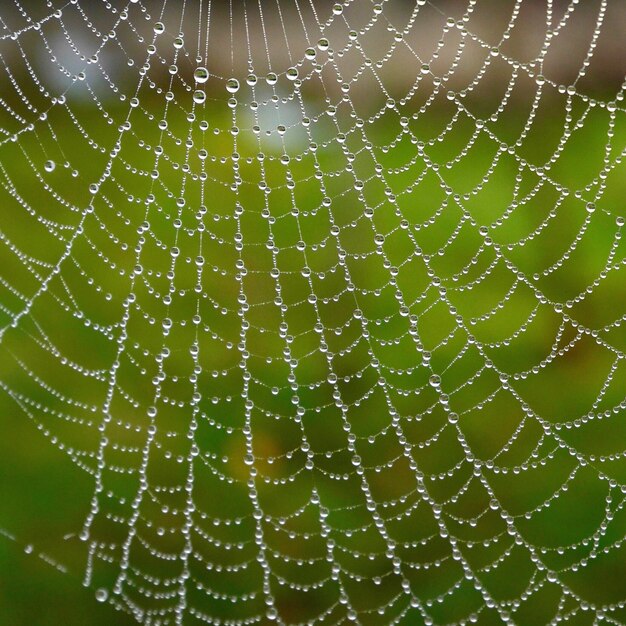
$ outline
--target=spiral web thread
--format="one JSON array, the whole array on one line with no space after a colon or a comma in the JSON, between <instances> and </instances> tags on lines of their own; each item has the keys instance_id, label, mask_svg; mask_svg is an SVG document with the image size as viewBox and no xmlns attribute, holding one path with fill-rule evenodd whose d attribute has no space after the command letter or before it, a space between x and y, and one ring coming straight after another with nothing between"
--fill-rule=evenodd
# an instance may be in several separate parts
<instances>
[{"instance_id":1,"label":"spiral web thread","mask_svg":"<svg viewBox=\"0 0 626 626\"><path fill-rule=\"evenodd\" d=\"M0 334L2 407L31 421L38 436L72 460L73 475L87 474L92 489L81 502L85 522L64 539L82 552L86 587L142 624L307 624L562 623L626 623L626 592L616 580L626 547L625 384L623 197L625 126L622 83L598 96L589 80L605 30L620 19L619 2L482 2L455 3L348 0L335 6L309 0L279 0L27 3L13 0L0 8L2 241ZM530 19L539 9L544 23L535 53L526 60L514 56ZM553 50L562 45L578 65L565 84L554 78ZM477 15L499 12L506 17L481 35ZM567 44L573 24L582 24L586 38Z\"/></svg>"}]
</instances>

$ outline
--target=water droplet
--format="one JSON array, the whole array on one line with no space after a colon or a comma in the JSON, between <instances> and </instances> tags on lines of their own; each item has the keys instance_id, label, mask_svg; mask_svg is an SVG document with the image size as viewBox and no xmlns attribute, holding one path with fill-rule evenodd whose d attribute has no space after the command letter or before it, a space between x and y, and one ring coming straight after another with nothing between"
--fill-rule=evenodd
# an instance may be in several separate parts
<instances>
[{"instance_id":1,"label":"water droplet","mask_svg":"<svg viewBox=\"0 0 626 626\"><path fill-rule=\"evenodd\" d=\"M45 171L50 173L54 171L56 167L56 164L53 160L49 160L45 162L44 167Z\"/></svg>"},{"instance_id":2,"label":"water droplet","mask_svg":"<svg viewBox=\"0 0 626 626\"><path fill-rule=\"evenodd\" d=\"M325 38L321 38L318 42L318 47L321 51L325 51L329 49L330 43L329 45L329 40Z\"/></svg>"},{"instance_id":3,"label":"water droplet","mask_svg":"<svg viewBox=\"0 0 626 626\"><path fill-rule=\"evenodd\" d=\"M105 602L108 598L108 592L105 588L100 588L96 590L95 595L97 601L102 603Z\"/></svg>"},{"instance_id":4,"label":"water droplet","mask_svg":"<svg viewBox=\"0 0 626 626\"><path fill-rule=\"evenodd\" d=\"M208 81L210 75L208 71L205 67L197 67L194 73L194 79L196 83L203 84Z\"/></svg>"},{"instance_id":5,"label":"water droplet","mask_svg":"<svg viewBox=\"0 0 626 626\"><path fill-rule=\"evenodd\" d=\"M154 26L154 32L157 34L161 34L165 31L165 27L163 23L161 22L156 22Z\"/></svg>"},{"instance_id":6,"label":"water droplet","mask_svg":"<svg viewBox=\"0 0 626 626\"><path fill-rule=\"evenodd\" d=\"M297 80L297 79L299 75L297 68L293 67L292 67L287 70L286 75L289 80L293 81Z\"/></svg>"},{"instance_id":7,"label":"water droplet","mask_svg":"<svg viewBox=\"0 0 626 626\"><path fill-rule=\"evenodd\" d=\"M195 90L193 96L193 101L198 104L203 104L206 100L206 94L204 91L200 90Z\"/></svg>"},{"instance_id":8,"label":"water droplet","mask_svg":"<svg viewBox=\"0 0 626 626\"><path fill-rule=\"evenodd\" d=\"M237 92L239 90L240 86L239 82L238 80L234 78L230 78L226 83L226 89L229 93L233 94Z\"/></svg>"},{"instance_id":9,"label":"water droplet","mask_svg":"<svg viewBox=\"0 0 626 626\"><path fill-rule=\"evenodd\" d=\"M266 81L268 85L272 86L276 84L278 80L278 78L276 74L272 72L270 72L266 77Z\"/></svg>"}]
</instances>

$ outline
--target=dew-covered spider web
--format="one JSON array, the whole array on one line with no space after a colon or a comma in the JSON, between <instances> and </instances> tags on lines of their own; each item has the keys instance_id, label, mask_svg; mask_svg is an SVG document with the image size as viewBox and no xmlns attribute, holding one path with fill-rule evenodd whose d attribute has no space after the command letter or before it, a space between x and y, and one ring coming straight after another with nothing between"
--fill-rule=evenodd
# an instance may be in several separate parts
<instances>
[{"instance_id":1,"label":"dew-covered spider web","mask_svg":"<svg viewBox=\"0 0 626 626\"><path fill-rule=\"evenodd\" d=\"M625 624L626 620L626 250L624 243L626 119L624 100L626 5L620 0L407 0L326 2L321 0L3 0L0 9L0 302L1 542L19 550L29 569L3 567L4 582L47 568L100 602L79 622L158 625L347 624ZM28 601L65 624L63 601L35 597ZM99 621L98 611L111 610L115 621Z\"/></svg>"}]
</instances>

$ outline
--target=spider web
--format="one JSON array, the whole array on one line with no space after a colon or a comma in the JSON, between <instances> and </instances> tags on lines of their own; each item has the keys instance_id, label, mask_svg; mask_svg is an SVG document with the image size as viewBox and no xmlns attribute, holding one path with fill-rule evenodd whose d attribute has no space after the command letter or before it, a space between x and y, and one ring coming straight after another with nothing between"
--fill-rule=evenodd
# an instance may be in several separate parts
<instances>
[{"instance_id":1,"label":"spider web","mask_svg":"<svg viewBox=\"0 0 626 626\"><path fill-rule=\"evenodd\" d=\"M83 515L44 559L61 571L78 554L83 585L141 624L355 624L625 623L624 558L626 532L625 311L623 60L609 33L625 18L620 2L416 2L353 0L334 5L314 0L13 2L0 9L0 156L1 212L0 329L2 414L29 424L28 447L54 450L68 459L63 493ZM20 530L3 517L4 535L21 542Z\"/></svg>"}]
</instances>

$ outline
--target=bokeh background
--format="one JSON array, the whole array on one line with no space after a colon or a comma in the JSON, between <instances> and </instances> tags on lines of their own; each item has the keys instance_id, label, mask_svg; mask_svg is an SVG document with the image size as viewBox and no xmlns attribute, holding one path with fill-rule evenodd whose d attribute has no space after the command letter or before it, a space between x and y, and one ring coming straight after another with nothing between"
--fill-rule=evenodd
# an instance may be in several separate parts
<instances>
[{"instance_id":1,"label":"bokeh background","mask_svg":"<svg viewBox=\"0 0 626 626\"><path fill-rule=\"evenodd\" d=\"M156 611L148 624L173 624L180 559L159 559L148 546L177 555L185 546L186 481L193 468L193 548L188 603L204 616L265 622L262 593L235 603L221 597L259 592L263 575L257 563L238 571L214 568L256 559L245 432L247 388L264 528L271 569L292 586L271 582L284 623L305 623L329 608L324 624L348 622L336 580L305 592L292 588L330 577L320 511L327 512L345 591L362 624L424 624L420 611L409 609L360 487L360 463L415 594L439 623L548 624L559 614L569 624L624 623L626 601L624 363L625 247L620 235L625 208L624 2L401 1L345 3L337 15L329 2L169 2L17 2L0 6L0 530L0 624L132 624L132 606ZM490 606L467 579L429 505L425 506L394 427L389 405L395 406L427 491L500 610ZM123 597L113 593L136 495L141 489L142 449L151 440L147 479ZM349 453L336 395L346 403L357 447ZM92 511L96 475L103 484L87 542L78 539ZM246 346L241 348L240 285L248 298ZM249 352L250 385L242 379L241 352ZM109 440L100 469L101 423ZM209 70L205 84L193 80L197 66ZM282 312L272 268L280 269ZM184 624L204 621L187 610ZM322 503L308 505L314 487ZM329 378L328 352L338 379ZM530 545L546 566L538 570ZM285 73L297 66L297 82Z\"/></svg>"}]
</instances>

